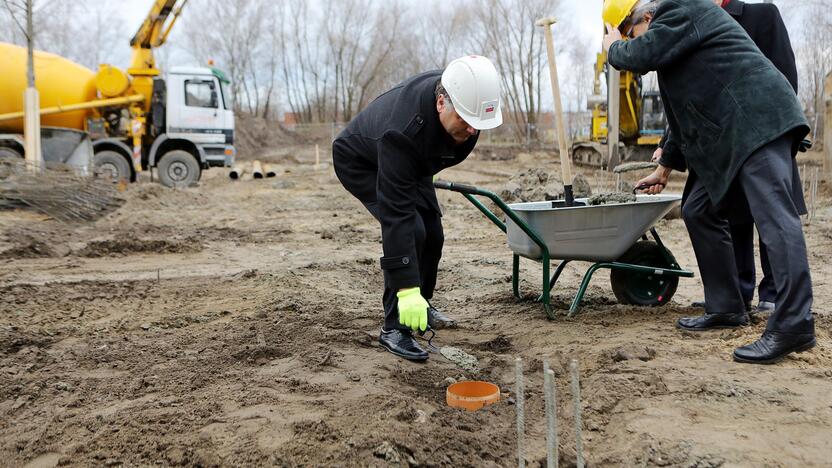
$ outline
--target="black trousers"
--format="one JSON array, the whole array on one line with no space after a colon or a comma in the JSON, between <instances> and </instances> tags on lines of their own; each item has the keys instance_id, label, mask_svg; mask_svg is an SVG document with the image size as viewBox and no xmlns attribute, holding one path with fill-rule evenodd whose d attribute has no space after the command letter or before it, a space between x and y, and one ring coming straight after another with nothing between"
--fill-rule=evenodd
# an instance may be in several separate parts
<instances>
[{"instance_id":1,"label":"black trousers","mask_svg":"<svg viewBox=\"0 0 832 468\"><path fill-rule=\"evenodd\" d=\"M754 222L730 223L730 233L733 244L735 260L738 272L738 276L741 294L745 302L749 303L753 300L756 283L756 274L754 248ZM760 242L760 260L763 272L763 277L759 284L758 293L758 300L775 303L776 290L766 247L764 243Z\"/></svg>"},{"instance_id":2,"label":"black trousers","mask_svg":"<svg viewBox=\"0 0 832 468\"><path fill-rule=\"evenodd\" d=\"M814 320L811 314L812 286L801 222L793 196L793 168L790 136L785 136L764 146L751 155L741 168L734 182L739 188L738 193L746 198L751 215L758 229L762 243L766 246L776 290L775 302L778 307L768 320L767 330L785 333L814 333ZM684 219L693 245L704 286L707 313L734 313L745 310L736 263L725 259L734 259L734 250L729 223L723 213L714 206L699 178L694 178L682 210Z\"/></svg>"},{"instance_id":3,"label":"black trousers","mask_svg":"<svg viewBox=\"0 0 832 468\"><path fill-rule=\"evenodd\" d=\"M415 230L416 236L416 245L421 284L420 288L421 294L427 301L432 298L436 283L438 268L444 242L444 236L440 213L434 209L417 205L417 225ZM389 281L385 270L385 280L383 296L384 320L384 329L389 330L396 329L409 330L409 328L399 323L397 291L389 287ZM358 198L375 218L379 220L378 206L375 200L362 200Z\"/></svg>"}]
</instances>

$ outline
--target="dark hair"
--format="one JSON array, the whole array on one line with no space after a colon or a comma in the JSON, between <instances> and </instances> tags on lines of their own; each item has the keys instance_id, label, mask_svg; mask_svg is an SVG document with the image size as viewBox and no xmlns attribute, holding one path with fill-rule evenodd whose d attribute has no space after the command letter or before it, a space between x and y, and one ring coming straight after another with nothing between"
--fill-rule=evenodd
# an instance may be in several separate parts
<instances>
[{"instance_id":1,"label":"dark hair","mask_svg":"<svg viewBox=\"0 0 832 468\"><path fill-rule=\"evenodd\" d=\"M451 99L448 93L442 84L441 79L436 82L434 93L435 93L435 98L438 99L440 95L444 97L447 103L452 105Z\"/></svg>"}]
</instances>

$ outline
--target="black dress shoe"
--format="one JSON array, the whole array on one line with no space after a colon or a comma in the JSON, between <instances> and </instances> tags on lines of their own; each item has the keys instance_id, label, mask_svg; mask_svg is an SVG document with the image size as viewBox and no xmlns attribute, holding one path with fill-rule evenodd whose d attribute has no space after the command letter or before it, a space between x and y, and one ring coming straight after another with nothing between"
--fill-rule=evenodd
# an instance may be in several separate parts
<instances>
[{"instance_id":1,"label":"black dress shoe","mask_svg":"<svg viewBox=\"0 0 832 468\"><path fill-rule=\"evenodd\" d=\"M761 364L772 364L782 359L789 354L793 352L798 353L806 351L812 348L816 345L816 340L814 334L787 334L770 331L765 331L760 339L749 345L743 346L736 349L733 354L734 360L738 362Z\"/></svg>"},{"instance_id":2,"label":"black dress shoe","mask_svg":"<svg viewBox=\"0 0 832 468\"><path fill-rule=\"evenodd\" d=\"M694 301L691 303L691 307L700 308L706 308L706 302L703 300L699 301ZM746 301L748 302L745 302L745 310L749 312L753 311L752 310L752 305L750 301Z\"/></svg>"},{"instance_id":3,"label":"black dress shoe","mask_svg":"<svg viewBox=\"0 0 832 468\"><path fill-rule=\"evenodd\" d=\"M678 328L689 331L702 331L716 329L732 328L747 325L748 323L748 316L746 312L741 313L727 314L707 314L697 317L684 317L679 319L677 323Z\"/></svg>"},{"instance_id":4,"label":"black dress shoe","mask_svg":"<svg viewBox=\"0 0 832 468\"><path fill-rule=\"evenodd\" d=\"M428 311L428 324L432 329L437 330L448 328L456 328L456 321L440 312L439 310L432 306L429 306Z\"/></svg>"},{"instance_id":5,"label":"black dress shoe","mask_svg":"<svg viewBox=\"0 0 832 468\"><path fill-rule=\"evenodd\" d=\"M775 312L776 306L774 302L766 301L759 301L758 305L755 307L751 313L768 314L772 314Z\"/></svg>"},{"instance_id":6,"label":"black dress shoe","mask_svg":"<svg viewBox=\"0 0 832 468\"><path fill-rule=\"evenodd\" d=\"M401 330L397 329L389 330L382 329L379 338L379 344L393 354L406 359L416 361L423 361L427 360L429 355L427 351L420 347L409 331Z\"/></svg>"}]
</instances>

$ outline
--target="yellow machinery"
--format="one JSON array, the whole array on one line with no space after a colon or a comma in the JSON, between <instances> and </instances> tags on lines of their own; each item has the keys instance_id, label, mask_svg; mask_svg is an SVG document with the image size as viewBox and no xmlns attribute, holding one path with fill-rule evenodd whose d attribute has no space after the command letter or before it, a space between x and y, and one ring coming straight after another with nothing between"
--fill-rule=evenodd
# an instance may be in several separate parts
<instances>
[{"instance_id":1,"label":"yellow machinery","mask_svg":"<svg viewBox=\"0 0 832 468\"><path fill-rule=\"evenodd\" d=\"M38 78L37 84L41 106L47 108L89 102L96 99L95 74L87 68L55 55L44 52L35 51L35 73ZM24 107L23 92L26 87L26 74L27 54L25 48L0 42L0 67L3 71L0 75L0 114L20 114L19 118L0 121L0 130L12 132L23 132L22 111ZM58 114L44 115L41 122L45 126L51 126L84 129L84 123L89 114L86 110Z\"/></svg>"},{"instance_id":2,"label":"yellow machinery","mask_svg":"<svg viewBox=\"0 0 832 468\"><path fill-rule=\"evenodd\" d=\"M150 109L153 92L153 79L160 74L154 60L153 49L163 45L187 0L156 0L146 18L130 42L133 52L130 66L126 73L111 65L101 64L97 74L82 66L56 55L39 51L35 52L35 74L43 115L42 125L88 130L87 119L102 118L101 108L128 107L131 124L124 129L133 142L133 146L140 149L147 113ZM5 70L0 76L0 130L22 131L23 91L26 87L26 49L10 44L0 43L0 69ZM108 128L108 135L122 133L121 129ZM68 105L73 105L71 113L65 109Z\"/></svg>"},{"instance_id":3,"label":"yellow machinery","mask_svg":"<svg viewBox=\"0 0 832 468\"><path fill-rule=\"evenodd\" d=\"M164 159L165 152L176 151L192 155L196 160L193 164L180 156L176 172L184 182L193 183L203 168L213 165L228 165L235 153L233 146L233 114L228 107L229 97L219 94L219 89L229 82L219 70L189 68L190 77L179 79L176 84L203 90L205 98L197 105L189 102L191 96L176 102L176 106L190 106L196 112L220 114L218 128L193 128L200 125L177 126L178 135L165 135L168 106L166 83L155 63L153 50L165 43L187 0L155 0L147 16L131 40L132 58L126 72L108 64L100 65L97 73L59 56L39 51L35 52L34 61L36 85L40 95L42 125L85 131L92 136L97 168L101 159L119 179L134 179L137 172ZM0 42L0 118L0 133L21 133L23 125L23 97L26 86L26 48ZM0 138L0 147L5 155L23 154L18 135L17 140ZM175 116L187 115L178 107L174 107ZM211 140L203 135L218 135L222 141ZM205 118L198 115L192 121L206 122ZM192 170L189 176L182 176L184 168ZM151 144L159 154L147 152ZM211 152L220 153L220 157L212 157ZM215 109L198 110L207 106ZM198 85L210 82L208 87Z\"/></svg>"},{"instance_id":4,"label":"yellow machinery","mask_svg":"<svg viewBox=\"0 0 832 468\"><path fill-rule=\"evenodd\" d=\"M659 92L643 90L640 76L622 70L620 74L619 97L619 161L630 161L649 160L664 133L666 122ZM607 96L602 96L600 77L605 73L609 78L606 53L602 52L597 55L594 73L593 95L588 98L587 106L592 111L589 139L575 142L572 146L572 156L575 163L596 166L605 166L608 162L609 151L606 145L608 138L608 109L609 85Z\"/></svg>"}]
</instances>

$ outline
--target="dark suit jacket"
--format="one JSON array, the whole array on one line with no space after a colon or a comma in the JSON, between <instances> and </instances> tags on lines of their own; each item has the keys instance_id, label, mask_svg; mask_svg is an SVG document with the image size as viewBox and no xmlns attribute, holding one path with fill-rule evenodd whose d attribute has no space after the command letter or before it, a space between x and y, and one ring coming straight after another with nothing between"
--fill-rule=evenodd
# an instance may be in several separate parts
<instances>
[{"instance_id":1,"label":"dark suit jacket","mask_svg":"<svg viewBox=\"0 0 832 468\"><path fill-rule=\"evenodd\" d=\"M755 4L748 4L739 0L732 0L724 8L743 28L761 51L786 78L794 90L796 95L798 90L798 79L795 56L790 41L789 35L778 9L774 4L759 3ZM738 223L753 222L747 208L747 202L738 193L736 199L726 206L733 208L732 222ZM806 214L807 211L796 162L793 162L793 191L792 196L799 214ZM689 177L691 182L697 176L692 171ZM669 129L659 146L664 146ZM690 186L685 189L685 199Z\"/></svg>"},{"instance_id":2,"label":"dark suit jacket","mask_svg":"<svg viewBox=\"0 0 832 468\"><path fill-rule=\"evenodd\" d=\"M790 41L789 35L778 9L774 4L759 3L755 4L748 4L739 0L732 0L724 8L744 29L760 50L787 79L797 94L798 88L798 79L795 56Z\"/></svg>"},{"instance_id":3,"label":"dark suit jacket","mask_svg":"<svg viewBox=\"0 0 832 468\"><path fill-rule=\"evenodd\" d=\"M617 41L610 48L607 61L616 68L642 73L656 70L671 131L665 146L661 164L680 170L690 167L701 180L714 204L719 204L725 196L740 167L755 150L791 131L795 138L794 153L799 141L808 133L809 128L801 107L789 82L760 51L741 26L724 11L709 0L662 0L646 33L630 41Z\"/></svg>"},{"instance_id":4,"label":"dark suit jacket","mask_svg":"<svg viewBox=\"0 0 832 468\"><path fill-rule=\"evenodd\" d=\"M333 160L336 174L346 189L366 205L381 222L384 255L380 261L382 269L387 270L391 288L396 289L421 285L416 247L417 210L440 210L431 177L443 169L458 164L467 158L477 142L478 134L461 145L456 146L441 124L436 108L435 85L441 79L442 69L414 76L378 97L355 117L333 143Z\"/></svg>"}]
</instances>

